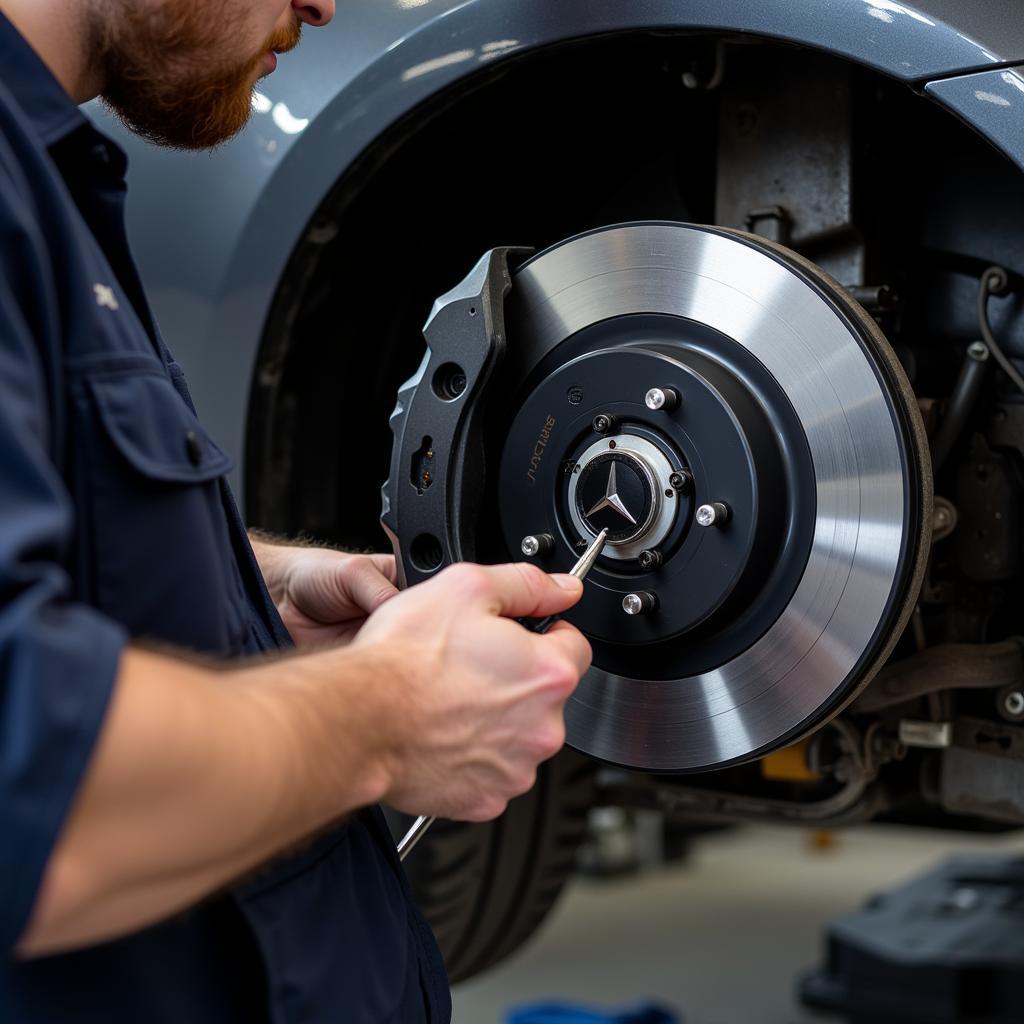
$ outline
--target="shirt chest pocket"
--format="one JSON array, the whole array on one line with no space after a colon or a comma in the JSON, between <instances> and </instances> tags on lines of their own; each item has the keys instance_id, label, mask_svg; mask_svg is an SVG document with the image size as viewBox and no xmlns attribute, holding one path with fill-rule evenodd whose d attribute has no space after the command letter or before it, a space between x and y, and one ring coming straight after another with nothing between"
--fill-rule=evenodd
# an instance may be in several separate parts
<instances>
[{"instance_id":1,"label":"shirt chest pocket","mask_svg":"<svg viewBox=\"0 0 1024 1024\"><path fill-rule=\"evenodd\" d=\"M163 365L143 356L100 360L74 370L71 448L75 454L81 576L90 602L123 624L135 635L213 654L230 655L240 652L246 627L243 590L234 559L221 488L232 462L214 443L171 382Z\"/></svg>"}]
</instances>

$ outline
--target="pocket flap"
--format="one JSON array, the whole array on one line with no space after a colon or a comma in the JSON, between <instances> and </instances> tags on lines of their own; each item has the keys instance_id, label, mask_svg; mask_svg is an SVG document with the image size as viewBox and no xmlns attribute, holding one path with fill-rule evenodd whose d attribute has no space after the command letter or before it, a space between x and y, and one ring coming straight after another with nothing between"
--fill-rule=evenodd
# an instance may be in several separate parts
<instances>
[{"instance_id":1,"label":"pocket flap","mask_svg":"<svg viewBox=\"0 0 1024 1024\"><path fill-rule=\"evenodd\" d=\"M116 448L135 469L149 478L168 482L197 483L213 479L228 472L232 466L232 460L216 446L168 379L161 373L134 373L126 375L96 375L88 377L88 386L95 399L103 425Z\"/></svg>"}]
</instances>

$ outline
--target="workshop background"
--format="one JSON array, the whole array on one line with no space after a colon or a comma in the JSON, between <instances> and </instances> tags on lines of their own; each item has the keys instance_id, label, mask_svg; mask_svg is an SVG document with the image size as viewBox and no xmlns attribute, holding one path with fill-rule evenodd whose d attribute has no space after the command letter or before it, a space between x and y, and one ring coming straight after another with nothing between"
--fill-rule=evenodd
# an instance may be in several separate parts
<instances>
[{"instance_id":1,"label":"workshop background","mask_svg":"<svg viewBox=\"0 0 1024 1024\"><path fill-rule=\"evenodd\" d=\"M499 1024L511 1008L557 1000L610 1011L628 1004L652 1003L671 1008L685 1024L841 1024L845 1016L811 1010L799 1002L800 977L822 964L827 927L834 918L859 910L866 900L960 856L977 856L998 861L1024 856L1024 837L1015 834L991 835L934 834L898 827L853 828L839 833L770 826L740 827L696 836L681 863L658 863L658 820L641 823L639 844L649 863L629 869L637 850L630 830L614 820L600 826L611 862L618 858L624 874L576 877L535 939L505 963L454 988L455 1024ZM1012 912L1016 928L1024 929L1024 912L1019 905ZM1009 943L1000 951L1012 956Z\"/></svg>"}]
</instances>

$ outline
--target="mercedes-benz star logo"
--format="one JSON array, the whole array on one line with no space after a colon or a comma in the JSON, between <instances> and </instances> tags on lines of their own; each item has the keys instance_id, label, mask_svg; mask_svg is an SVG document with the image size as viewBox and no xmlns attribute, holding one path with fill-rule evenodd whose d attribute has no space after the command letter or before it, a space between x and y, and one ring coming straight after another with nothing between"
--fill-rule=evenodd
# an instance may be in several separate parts
<instances>
[{"instance_id":1,"label":"mercedes-benz star logo","mask_svg":"<svg viewBox=\"0 0 1024 1024\"><path fill-rule=\"evenodd\" d=\"M611 545L627 543L635 539L647 529L657 500L650 473L640 458L628 451L598 451L582 464L581 472L573 474L569 489L572 508L571 514L580 530L596 535L605 527L609 530L607 541Z\"/></svg>"},{"instance_id":2,"label":"mercedes-benz star logo","mask_svg":"<svg viewBox=\"0 0 1024 1024\"><path fill-rule=\"evenodd\" d=\"M604 496L595 503L585 514L588 519L597 513L607 508L613 509L626 519L630 524L637 526L637 521L627 508L617 492L617 465L615 461L611 462Z\"/></svg>"}]
</instances>

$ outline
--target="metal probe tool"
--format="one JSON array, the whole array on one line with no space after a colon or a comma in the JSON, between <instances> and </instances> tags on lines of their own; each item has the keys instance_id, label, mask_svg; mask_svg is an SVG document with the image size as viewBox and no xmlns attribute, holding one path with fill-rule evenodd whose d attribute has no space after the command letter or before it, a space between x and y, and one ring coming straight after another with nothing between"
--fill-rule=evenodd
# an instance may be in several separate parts
<instances>
[{"instance_id":1,"label":"metal probe tool","mask_svg":"<svg viewBox=\"0 0 1024 1024\"><path fill-rule=\"evenodd\" d=\"M404 860L435 821L435 816L420 815L397 844L398 859ZM608 530L604 529L597 535L596 539L570 570L570 574L581 580L585 579L603 549ZM524 618L519 620L524 626L532 632L540 634L546 633L560 617L556 614L539 619Z\"/></svg>"}]
</instances>

